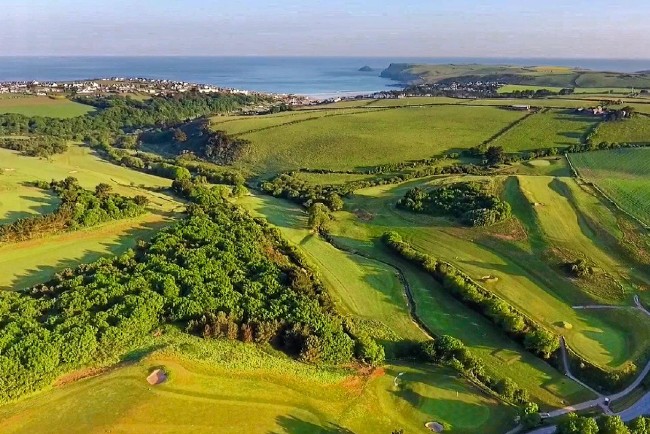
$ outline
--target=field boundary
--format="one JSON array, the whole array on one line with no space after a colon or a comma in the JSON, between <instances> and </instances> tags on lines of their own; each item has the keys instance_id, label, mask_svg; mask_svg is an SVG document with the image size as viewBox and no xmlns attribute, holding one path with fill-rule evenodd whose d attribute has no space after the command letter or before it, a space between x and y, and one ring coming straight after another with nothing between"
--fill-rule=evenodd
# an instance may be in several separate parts
<instances>
[{"instance_id":1,"label":"field boundary","mask_svg":"<svg viewBox=\"0 0 650 434\"><path fill-rule=\"evenodd\" d=\"M650 232L650 226L623 208L612 198L599 187L595 182L589 181L583 177L574 165L569 156L570 154L566 153L565 156L573 173L575 178L585 184L589 185L595 189L603 198L617 209L617 210L633 220L640 225L644 229ZM588 152L594 152L593 150Z\"/></svg>"},{"instance_id":2,"label":"field boundary","mask_svg":"<svg viewBox=\"0 0 650 434\"><path fill-rule=\"evenodd\" d=\"M539 113L544 113L548 111L548 108L544 108L540 110L530 111L525 115L506 126L496 133L491 137L484 141L480 146L481 148L485 147L489 145L504 135L509 131L513 129L530 117Z\"/></svg>"}]
</instances>

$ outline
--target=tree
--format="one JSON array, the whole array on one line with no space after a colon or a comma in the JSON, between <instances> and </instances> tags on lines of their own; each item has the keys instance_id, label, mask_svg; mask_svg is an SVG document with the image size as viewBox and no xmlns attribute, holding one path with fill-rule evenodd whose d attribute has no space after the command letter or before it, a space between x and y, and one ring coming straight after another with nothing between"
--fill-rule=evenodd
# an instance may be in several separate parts
<instances>
[{"instance_id":1,"label":"tree","mask_svg":"<svg viewBox=\"0 0 650 434\"><path fill-rule=\"evenodd\" d=\"M599 434L599 428L597 422L592 418L581 417L574 413L570 413L565 420L558 424L558 434Z\"/></svg>"},{"instance_id":2,"label":"tree","mask_svg":"<svg viewBox=\"0 0 650 434\"><path fill-rule=\"evenodd\" d=\"M105 198L109 196L112 191L112 187L109 185L105 183L101 183L96 186L95 191L95 195L99 198Z\"/></svg>"},{"instance_id":3,"label":"tree","mask_svg":"<svg viewBox=\"0 0 650 434\"><path fill-rule=\"evenodd\" d=\"M599 427L599 434L630 434L630 430L626 427L621 417L619 416L602 416L598 419L597 423Z\"/></svg>"},{"instance_id":4,"label":"tree","mask_svg":"<svg viewBox=\"0 0 650 434\"><path fill-rule=\"evenodd\" d=\"M631 421L628 425L631 434L650 434L650 419L641 416Z\"/></svg>"},{"instance_id":5,"label":"tree","mask_svg":"<svg viewBox=\"0 0 650 434\"><path fill-rule=\"evenodd\" d=\"M520 415L522 424L527 428L533 428L537 426L541 423L541 417L539 413L539 408L537 404L531 402L527 402L523 407Z\"/></svg>"},{"instance_id":6,"label":"tree","mask_svg":"<svg viewBox=\"0 0 650 434\"><path fill-rule=\"evenodd\" d=\"M173 137L176 142L182 143L187 141L188 137L186 133L177 127L174 131L174 133Z\"/></svg>"},{"instance_id":7,"label":"tree","mask_svg":"<svg viewBox=\"0 0 650 434\"><path fill-rule=\"evenodd\" d=\"M308 224L310 228L314 231L318 232L326 229L327 225L331 219L330 212L329 208L323 203L318 202L311 205L308 210Z\"/></svg>"},{"instance_id":8,"label":"tree","mask_svg":"<svg viewBox=\"0 0 650 434\"><path fill-rule=\"evenodd\" d=\"M524 344L526 348L542 355L547 360L559 347L559 341L558 337L547 331L542 329L537 329L532 332L527 334L525 340Z\"/></svg>"},{"instance_id":9,"label":"tree","mask_svg":"<svg viewBox=\"0 0 650 434\"><path fill-rule=\"evenodd\" d=\"M499 146L489 146L485 153L485 157L489 165L495 165L503 163L504 159L505 159L503 147Z\"/></svg>"}]
</instances>

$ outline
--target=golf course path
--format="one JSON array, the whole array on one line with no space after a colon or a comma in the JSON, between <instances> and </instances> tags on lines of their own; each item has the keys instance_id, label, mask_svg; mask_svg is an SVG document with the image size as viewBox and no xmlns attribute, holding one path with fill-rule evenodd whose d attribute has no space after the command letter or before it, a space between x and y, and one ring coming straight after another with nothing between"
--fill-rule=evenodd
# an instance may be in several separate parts
<instances>
[{"instance_id":1,"label":"golf course path","mask_svg":"<svg viewBox=\"0 0 650 434\"><path fill-rule=\"evenodd\" d=\"M627 306L605 305L584 305L572 306L573 309L580 310L595 309L593 310L602 309L637 309L644 313L645 315L650 316L650 311L645 308L640 301L638 295L634 295L634 302L635 306Z\"/></svg>"},{"instance_id":2,"label":"golf course path","mask_svg":"<svg viewBox=\"0 0 650 434\"><path fill-rule=\"evenodd\" d=\"M647 315L650 316L650 311L645 308L640 301L640 300L637 294L634 297L634 301L637 308Z\"/></svg>"}]
</instances>

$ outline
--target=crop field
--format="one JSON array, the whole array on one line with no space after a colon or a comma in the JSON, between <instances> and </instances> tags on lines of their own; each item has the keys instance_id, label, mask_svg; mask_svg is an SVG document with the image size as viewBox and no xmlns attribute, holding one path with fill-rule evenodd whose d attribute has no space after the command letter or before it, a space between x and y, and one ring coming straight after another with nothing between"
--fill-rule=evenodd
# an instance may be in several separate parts
<instances>
[{"instance_id":1,"label":"crop field","mask_svg":"<svg viewBox=\"0 0 650 434\"><path fill-rule=\"evenodd\" d=\"M22 217L52 211L57 207L57 199L48 193L27 184L39 180L50 181L54 179L58 181L70 176L77 178L84 188L93 189L99 183L110 184L115 192L127 196L144 195L149 197L152 206L162 212L176 208L178 204L166 195L140 187L168 187L172 181L138 172L112 164L97 157L90 149L72 145L65 154L55 155L48 160L22 156L13 151L0 149L0 222L6 223Z\"/></svg>"},{"instance_id":2,"label":"crop field","mask_svg":"<svg viewBox=\"0 0 650 434\"><path fill-rule=\"evenodd\" d=\"M501 146L507 151L511 152L555 147L559 149L579 144L584 134L597 123L598 119L582 115L575 114L570 110L549 110L533 114L498 138L491 144Z\"/></svg>"},{"instance_id":3,"label":"crop field","mask_svg":"<svg viewBox=\"0 0 650 434\"><path fill-rule=\"evenodd\" d=\"M373 109L360 113L318 118L239 136L252 142L250 151L239 163L266 172L305 167L332 169L351 169L392 162L425 158L451 151L476 146L523 115L517 112L488 107L469 107L442 106L403 108L377 111Z\"/></svg>"},{"instance_id":4,"label":"crop field","mask_svg":"<svg viewBox=\"0 0 650 434\"><path fill-rule=\"evenodd\" d=\"M94 110L92 107L74 102L64 98L53 98L42 96L22 96L18 97L0 97L0 113L13 113L28 116L36 116L60 118L70 118L80 116Z\"/></svg>"},{"instance_id":5,"label":"crop field","mask_svg":"<svg viewBox=\"0 0 650 434\"><path fill-rule=\"evenodd\" d=\"M642 145L650 145L650 117L638 115L634 117L620 122L607 122L600 126L597 133L593 139L595 143L607 142L612 143L622 143Z\"/></svg>"},{"instance_id":6,"label":"crop field","mask_svg":"<svg viewBox=\"0 0 650 434\"><path fill-rule=\"evenodd\" d=\"M527 388L535 399L543 406L558 406L565 399L579 399L589 397L589 393L574 383L566 380L556 371L513 343L491 324L455 300L430 277L406 263L397 259L378 245L376 239L386 225L397 223L375 215L368 224L361 222L353 212L338 212L336 218L334 233L338 242L355 250L364 252L372 257L397 265L404 271L414 294L420 317L433 330L440 334L449 334L464 341L472 351L479 355L493 372L508 376ZM416 330L408 320L403 290L394 277L394 272L380 262L363 260L356 256L352 257L332 247L305 229L305 219L292 204L283 200L263 197L250 197L242 200L241 204L263 215L282 230L283 235L299 246L321 270L330 290L347 306L347 311L368 319L376 319L393 328L405 336L406 330L412 337ZM374 211L367 207L366 202L376 202L364 194L356 197L350 208ZM365 265L361 273L353 270ZM402 228L405 221L392 227ZM372 269L385 271L371 273Z\"/></svg>"},{"instance_id":7,"label":"crop field","mask_svg":"<svg viewBox=\"0 0 650 434\"><path fill-rule=\"evenodd\" d=\"M570 155L571 161L581 176L588 181L594 183L606 193L613 200L626 211L646 224L650 226L650 149L646 148L624 149L575 154Z\"/></svg>"},{"instance_id":8,"label":"crop field","mask_svg":"<svg viewBox=\"0 0 650 434\"><path fill-rule=\"evenodd\" d=\"M397 427L413 432L421 431L425 422L437 421L460 433L471 433L479 429L488 434L502 433L513 426L514 412L477 392L447 370L413 365L389 365L367 378L357 376L353 372L314 367L296 362L276 352L266 352L256 346L178 336L167 346L137 362L128 364L97 376L57 387L49 392L0 408L0 429L3 433L120 431L124 433L169 432L199 433L220 431L238 433L267 433L271 432L308 433L354 432L361 433L390 432ZM163 367L169 376L167 382L151 387L144 378L155 367ZM393 384L398 372L403 374L398 387Z\"/></svg>"}]
</instances>

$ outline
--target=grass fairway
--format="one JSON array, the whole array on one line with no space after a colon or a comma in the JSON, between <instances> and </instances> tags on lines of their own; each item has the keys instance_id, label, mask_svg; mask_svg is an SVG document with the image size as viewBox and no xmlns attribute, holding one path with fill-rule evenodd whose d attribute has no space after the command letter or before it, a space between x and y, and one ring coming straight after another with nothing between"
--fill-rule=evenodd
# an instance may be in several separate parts
<instances>
[{"instance_id":1,"label":"grass fairway","mask_svg":"<svg viewBox=\"0 0 650 434\"><path fill-rule=\"evenodd\" d=\"M0 149L0 201L0 224L9 222L22 217L54 210L58 202L57 198L39 189L29 186L28 183L37 180L61 180L69 176L76 177L84 188L93 189L99 183L110 184L115 192L126 196L145 195L149 198L153 207L161 211L168 211L179 205L167 196L156 192L151 192L138 186L155 187L166 187L171 185L171 181L166 179L141 173L133 170L112 164L97 157L91 149L72 145L66 153L54 156L48 160L23 156L13 151Z\"/></svg>"},{"instance_id":2,"label":"grass fairway","mask_svg":"<svg viewBox=\"0 0 650 434\"><path fill-rule=\"evenodd\" d=\"M397 265L404 271L415 297L419 316L431 329L440 334L449 334L463 340L474 353L482 358L492 372L508 376L529 390L532 397L544 407L562 406L562 400L579 400L591 396L583 388L569 381L548 365L524 351L504 336L502 332L481 317L458 302L438 286L432 278L390 254L375 241L395 220L384 219L383 210L374 216L371 222L362 222L352 212L337 212L334 232L338 241L356 250ZM248 197L239 201L242 205L263 215L282 230L283 235L299 246L319 268L328 287L344 311L368 319L375 319L392 328L401 336L415 338L422 335L409 319L403 289L390 268L379 262L366 260L341 252L308 232L305 228L305 216L296 206L284 200L267 197ZM350 205L350 209L370 209L366 202L376 205L376 199L360 193ZM395 226L401 233L403 224Z\"/></svg>"},{"instance_id":3,"label":"grass fairway","mask_svg":"<svg viewBox=\"0 0 650 434\"><path fill-rule=\"evenodd\" d=\"M250 150L241 163L263 173L304 167L333 169L351 169L386 163L425 158L454 150L476 146L522 116L522 113L486 107L437 106L404 108L381 110L369 109L364 112L318 118L241 135L252 143Z\"/></svg>"},{"instance_id":4,"label":"grass fairway","mask_svg":"<svg viewBox=\"0 0 650 434\"><path fill-rule=\"evenodd\" d=\"M0 113L11 113L20 114L26 116L35 116L61 118L71 118L83 115L95 109L90 106L74 102L62 97L52 98L44 96L16 96L6 97L0 97Z\"/></svg>"},{"instance_id":5,"label":"grass fairway","mask_svg":"<svg viewBox=\"0 0 650 434\"><path fill-rule=\"evenodd\" d=\"M581 177L596 184L600 188L612 199L626 211L646 224L650 226L650 149L646 148L638 149L624 149L571 154L570 159Z\"/></svg>"},{"instance_id":6,"label":"grass fairway","mask_svg":"<svg viewBox=\"0 0 650 434\"><path fill-rule=\"evenodd\" d=\"M300 248L317 268L342 313L377 322L384 326L375 328L377 338L386 343L396 342L401 339L424 341L426 337L413 322L408 314L403 287L394 270L381 263L356 256L338 250L307 229L307 216L298 206L266 196L250 196L237 201L256 215L263 216L280 229L285 237ZM386 336L386 330L392 330L392 336Z\"/></svg>"},{"instance_id":7,"label":"grass fairway","mask_svg":"<svg viewBox=\"0 0 650 434\"><path fill-rule=\"evenodd\" d=\"M4 433L61 432L79 433L98 432L142 433L149 432L175 432L194 433L217 432L242 433L331 433L336 432L381 433L400 428L408 432L420 432L427 421L439 421L458 433L501 433L513 427L514 411L498 404L465 384L448 371L431 367L403 365L390 366L370 376L358 376L351 372L303 365L275 352L266 353L256 346L178 336L178 342L137 362L95 377L62 386L0 409L0 430ZM169 381L157 386L149 386L145 380L150 369L162 366L169 375ZM393 378L399 372L405 372L400 387L394 387Z\"/></svg>"},{"instance_id":8,"label":"grass fairway","mask_svg":"<svg viewBox=\"0 0 650 434\"><path fill-rule=\"evenodd\" d=\"M9 290L29 287L49 280L55 272L84 263L92 262L101 257L119 254L135 246L138 239L146 239L152 237L158 229L170 223L169 217L158 214L148 214L137 218L110 222L99 226L19 243L0 245L0 290Z\"/></svg>"},{"instance_id":9,"label":"grass fairway","mask_svg":"<svg viewBox=\"0 0 650 434\"><path fill-rule=\"evenodd\" d=\"M370 233L366 232L362 237L378 237L389 228L396 230L407 240L419 249L436 257L449 261L479 281L484 276L496 276L498 281L486 285L521 310L560 334L565 334L569 345L582 355L604 366L617 367L624 363L629 355L625 335L635 330L622 325L610 323L592 312L577 312L570 307L578 300L591 300L577 287L551 267L528 244L511 241L508 237L486 237L484 230L460 228L444 219L401 212L394 209L394 203L405 191L418 183L408 183L398 187L383 186L363 190L357 194L351 208L360 208L378 217L366 224L372 228ZM341 227L344 233L349 233L349 227L362 225L351 216ZM571 323L573 328L566 331L561 325L563 321Z\"/></svg>"},{"instance_id":10,"label":"grass fairway","mask_svg":"<svg viewBox=\"0 0 650 434\"><path fill-rule=\"evenodd\" d=\"M501 146L507 151L512 152L555 147L560 149L566 147L579 144L584 134L597 123L597 119L591 117L573 114L570 110L544 110L529 117L502 135L491 144Z\"/></svg>"}]
</instances>

